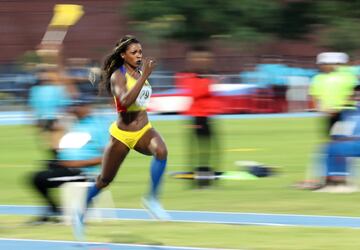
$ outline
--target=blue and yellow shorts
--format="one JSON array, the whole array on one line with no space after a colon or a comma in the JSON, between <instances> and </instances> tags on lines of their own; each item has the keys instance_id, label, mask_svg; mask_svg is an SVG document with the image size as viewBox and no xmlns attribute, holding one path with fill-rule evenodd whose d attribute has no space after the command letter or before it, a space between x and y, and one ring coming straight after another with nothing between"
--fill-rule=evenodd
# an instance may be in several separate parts
<instances>
[{"instance_id":1,"label":"blue and yellow shorts","mask_svg":"<svg viewBox=\"0 0 360 250\"><path fill-rule=\"evenodd\" d=\"M148 130L152 128L152 126L150 122L146 124L143 128L137 131L126 131L122 130L117 127L117 121L113 122L109 128L109 133L115 138L127 146L128 148L133 149L137 143Z\"/></svg>"}]
</instances>

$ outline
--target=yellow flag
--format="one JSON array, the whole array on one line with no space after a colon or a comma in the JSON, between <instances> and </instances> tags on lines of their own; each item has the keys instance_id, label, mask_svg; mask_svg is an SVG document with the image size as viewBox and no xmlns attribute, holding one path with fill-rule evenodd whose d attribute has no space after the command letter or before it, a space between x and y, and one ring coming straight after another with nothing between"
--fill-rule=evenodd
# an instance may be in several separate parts
<instances>
[{"instance_id":1,"label":"yellow flag","mask_svg":"<svg viewBox=\"0 0 360 250\"><path fill-rule=\"evenodd\" d=\"M56 4L54 8L54 15L50 23L50 26L71 26L75 24L82 16L84 14L83 7L82 5L66 4Z\"/></svg>"}]
</instances>

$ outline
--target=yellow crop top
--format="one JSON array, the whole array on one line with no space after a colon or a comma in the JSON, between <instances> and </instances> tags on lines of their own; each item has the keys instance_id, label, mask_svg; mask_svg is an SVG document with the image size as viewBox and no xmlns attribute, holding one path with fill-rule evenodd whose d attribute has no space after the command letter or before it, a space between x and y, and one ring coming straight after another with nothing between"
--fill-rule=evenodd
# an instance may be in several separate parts
<instances>
[{"instance_id":1,"label":"yellow crop top","mask_svg":"<svg viewBox=\"0 0 360 250\"><path fill-rule=\"evenodd\" d=\"M120 99L116 96L114 96L114 99L116 107L117 112L126 112L137 111L146 110L146 108L150 100L150 97L152 93L152 89L151 86L147 80L146 81L141 90L135 102L128 107L127 108L121 105ZM119 68L123 74L125 71L126 82L126 86L128 90L129 90L134 87L137 81L134 77L130 76L123 68Z\"/></svg>"}]
</instances>

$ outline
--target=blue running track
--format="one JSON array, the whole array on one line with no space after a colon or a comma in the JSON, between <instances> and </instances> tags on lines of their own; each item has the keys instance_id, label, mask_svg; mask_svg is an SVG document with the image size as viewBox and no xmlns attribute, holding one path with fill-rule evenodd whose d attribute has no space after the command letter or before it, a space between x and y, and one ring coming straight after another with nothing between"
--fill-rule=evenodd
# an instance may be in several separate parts
<instances>
[{"instance_id":1,"label":"blue running track","mask_svg":"<svg viewBox=\"0 0 360 250\"><path fill-rule=\"evenodd\" d=\"M360 217L325 216L305 215L277 214L247 213L241 213L197 211L176 211L172 210L168 211L172 218L171 221L176 222L186 222L193 223L197 222L204 223L215 223L228 224L249 225L284 226L326 227L360 228ZM56 241L15 239L0 238L0 249L25 250L123 250L127 249L132 250L205 250L205 248L197 248L147 245L125 244L98 243L90 242ZM144 209L103 209L102 212L105 218L120 220L153 220ZM27 206L5 205L0 205L0 215L24 215L33 216L41 214L44 208L40 206Z\"/></svg>"},{"instance_id":2,"label":"blue running track","mask_svg":"<svg viewBox=\"0 0 360 250\"><path fill-rule=\"evenodd\" d=\"M244 213L217 212L199 211L180 211L170 210L169 213L172 218L171 221L176 222L188 222L207 223L228 224L257 225L280 226L294 226L317 227L335 227L360 228L360 217L327 216L305 215L283 214ZM153 220L146 210L140 209L102 209L102 214L104 218L119 220ZM0 205L0 214L7 215L28 215L32 216L41 214L44 208L39 206L14 206Z\"/></svg>"},{"instance_id":3,"label":"blue running track","mask_svg":"<svg viewBox=\"0 0 360 250\"><path fill-rule=\"evenodd\" d=\"M0 238L0 249L5 250L210 250L210 248L197 248L185 247L163 246L146 245L130 244L115 244L107 243L85 242L61 241L32 240L20 239L4 239Z\"/></svg>"}]
</instances>

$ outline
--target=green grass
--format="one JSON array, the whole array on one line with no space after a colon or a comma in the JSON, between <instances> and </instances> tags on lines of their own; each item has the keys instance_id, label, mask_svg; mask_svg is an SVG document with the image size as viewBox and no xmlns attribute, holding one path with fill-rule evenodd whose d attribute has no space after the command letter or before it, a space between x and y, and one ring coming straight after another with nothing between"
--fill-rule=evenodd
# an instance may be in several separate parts
<instances>
[{"instance_id":1,"label":"green grass","mask_svg":"<svg viewBox=\"0 0 360 250\"><path fill-rule=\"evenodd\" d=\"M360 216L360 205L357 194L335 194L317 193L292 189L291 184L304 178L306 169L311 162L313 153L320 142L320 121L315 118L281 118L267 119L233 119L216 121L221 149L218 153L221 160L221 170L236 170L234 162L238 160L250 160L262 162L271 166L277 166L281 169L277 176L250 181L220 181L216 187L205 190L191 190L185 181L166 177L162 198L166 209L276 213ZM335 248L354 249L359 243L357 230L346 229L240 226L199 224L193 223L162 223L122 221L120 222L92 223L89 227L89 240L98 241L216 247L251 249L322 249ZM39 148L37 136L30 126L2 126L0 132L0 171L1 177L0 204L43 204L28 184L28 178L33 171L41 168L40 160L46 157ZM126 160L110 188L117 207L128 208L140 208L140 198L147 189L148 183L150 159L133 151ZM187 170L187 152L188 138L183 121L154 121L153 124L166 140L169 150L168 171ZM28 218L2 216L2 224L0 228L0 237L14 237L44 239L72 239L69 227L49 225L38 227L30 230L21 224Z\"/></svg>"}]
</instances>

